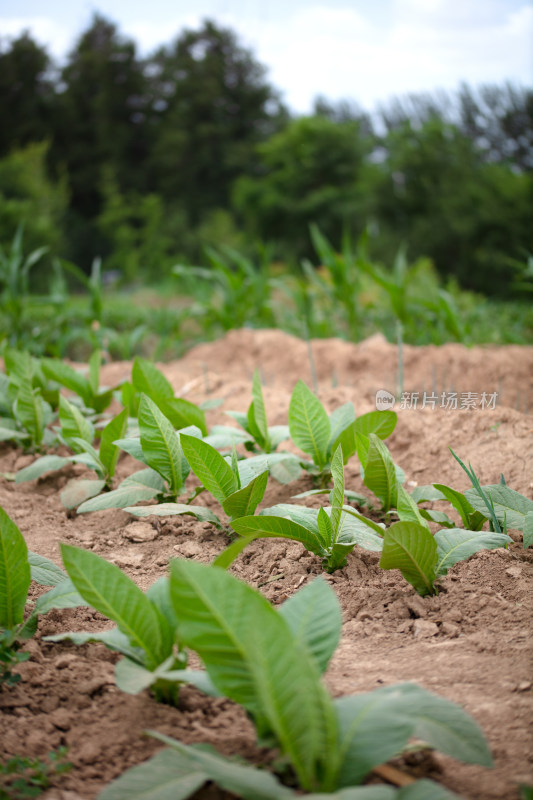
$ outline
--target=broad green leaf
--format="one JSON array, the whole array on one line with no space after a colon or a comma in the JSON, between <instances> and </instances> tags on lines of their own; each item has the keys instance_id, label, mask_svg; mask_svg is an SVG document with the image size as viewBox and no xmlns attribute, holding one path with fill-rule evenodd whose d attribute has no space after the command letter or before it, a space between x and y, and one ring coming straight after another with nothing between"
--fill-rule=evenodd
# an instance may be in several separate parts
<instances>
[{"instance_id":1,"label":"broad green leaf","mask_svg":"<svg viewBox=\"0 0 533 800\"><path fill-rule=\"evenodd\" d=\"M485 506L485 513L480 515L475 510L468 500L465 495L449 486L442 484L434 483L434 488L441 492L444 496L460 514L463 524L466 529L471 529L480 530L488 512ZM472 514L478 514L478 524L472 525ZM480 521L479 516L482 516Z\"/></svg>"},{"instance_id":2,"label":"broad green leaf","mask_svg":"<svg viewBox=\"0 0 533 800\"><path fill-rule=\"evenodd\" d=\"M280 443L290 438L290 431L288 425L275 425L268 428L271 447L271 450L275 450Z\"/></svg>"},{"instance_id":3,"label":"broad green leaf","mask_svg":"<svg viewBox=\"0 0 533 800\"><path fill-rule=\"evenodd\" d=\"M112 443L127 453L137 460L148 465L147 457L144 453L142 448L140 438L119 438Z\"/></svg>"},{"instance_id":4,"label":"broad green leaf","mask_svg":"<svg viewBox=\"0 0 533 800\"><path fill-rule=\"evenodd\" d=\"M334 745L336 731L329 699L319 680L319 672L306 650L294 637L288 624L261 594L223 570L188 561L175 559L171 564L171 596L180 624L179 632L182 643L196 651L203 661L215 686L228 697L243 705L257 720L262 731L272 731L295 769L303 789L317 787L319 771L328 757L328 749Z\"/></svg>"},{"instance_id":5,"label":"broad green leaf","mask_svg":"<svg viewBox=\"0 0 533 800\"><path fill-rule=\"evenodd\" d=\"M429 528L416 503L410 494L405 490L403 486L399 485L397 488L397 502L396 507L400 520L405 521L413 521L429 529Z\"/></svg>"},{"instance_id":6,"label":"broad green leaf","mask_svg":"<svg viewBox=\"0 0 533 800\"><path fill-rule=\"evenodd\" d=\"M268 470L255 477L246 487L242 488L225 499L222 505L227 515L231 518L236 518L254 514L257 507L263 498L266 489L268 478Z\"/></svg>"},{"instance_id":7,"label":"broad green leaf","mask_svg":"<svg viewBox=\"0 0 533 800\"><path fill-rule=\"evenodd\" d=\"M292 454L284 453L271 453L258 455L243 459L238 462L238 469L241 486L245 486L257 476L268 469L271 473L278 470L281 477L286 477L301 474L301 468L298 458Z\"/></svg>"},{"instance_id":8,"label":"broad green leaf","mask_svg":"<svg viewBox=\"0 0 533 800\"><path fill-rule=\"evenodd\" d=\"M445 527L450 528L455 528L456 524L446 513L430 509L422 508L419 509L420 514L424 520L428 520L439 524Z\"/></svg>"},{"instance_id":9,"label":"broad green leaf","mask_svg":"<svg viewBox=\"0 0 533 800\"><path fill-rule=\"evenodd\" d=\"M31 579L30 568L28 561L28 549L24 538L15 524L0 506L0 629L11 629L23 621L24 609Z\"/></svg>"},{"instance_id":10,"label":"broad green leaf","mask_svg":"<svg viewBox=\"0 0 533 800\"><path fill-rule=\"evenodd\" d=\"M300 478L302 470L299 460L293 456L288 456L276 462L273 462L269 468L270 475L278 482L283 485L285 485Z\"/></svg>"},{"instance_id":11,"label":"broad green leaf","mask_svg":"<svg viewBox=\"0 0 533 800\"><path fill-rule=\"evenodd\" d=\"M70 581L64 573L64 579L56 585L48 592L40 596L36 602L33 613L44 614L53 609L75 608L76 607L86 606L87 602L79 594L71 580Z\"/></svg>"},{"instance_id":12,"label":"broad green leaf","mask_svg":"<svg viewBox=\"0 0 533 800\"><path fill-rule=\"evenodd\" d=\"M136 355L132 369L132 384L139 393L143 393L159 405L159 401L174 398L174 391L170 383L159 369L151 362Z\"/></svg>"},{"instance_id":13,"label":"broad green leaf","mask_svg":"<svg viewBox=\"0 0 533 800\"><path fill-rule=\"evenodd\" d=\"M328 459L328 445L330 437L330 422L327 414L321 402L300 379L296 385L292 394L289 407L289 427L292 440L303 452L309 454L319 467L324 467Z\"/></svg>"},{"instance_id":14,"label":"broad green leaf","mask_svg":"<svg viewBox=\"0 0 533 800\"><path fill-rule=\"evenodd\" d=\"M362 415L357 418L355 422L355 431L368 437L374 433L379 439L383 440L389 437L395 429L397 421L397 414L390 410L377 411L377 410Z\"/></svg>"},{"instance_id":15,"label":"broad green leaf","mask_svg":"<svg viewBox=\"0 0 533 800\"><path fill-rule=\"evenodd\" d=\"M115 440L119 440L125 435L128 422L128 413L127 409L123 409L120 413L109 422L103 430L101 435L99 453L99 457L106 471L106 476L111 479L114 475L120 452L120 448L115 444Z\"/></svg>"},{"instance_id":16,"label":"broad green leaf","mask_svg":"<svg viewBox=\"0 0 533 800\"><path fill-rule=\"evenodd\" d=\"M490 753L481 731L472 718L458 706L445 699L439 697L414 684L407 683L383 688L364 694L339 698L336 702L341 733L341 742L339 750L340 771L338 782L340 786L348 786L359 783L372 768L384 762L402 750L413 735L445 754L469 763L477 763L487 766L491 765Z\"/></svg>"},{"instance_id":17,"label":"broad green leaf","mask_svg":"<svg viewBox=\"0 0 533 800\"><path fill-rule=\"evenodd\" d=\"M161 516L190 515L201 521L210 522L218 526L221 524L217 516L208 508L201 506L197 506L180 503L159 503L158 505L146 506L124 507L125 511L137 517Z\"/></svg>"},{"instance_id":18,"label":"broad green leaf","mask_svg":"<svg viewBox=\"0 0 533 800\"><path fill-rule=\"evenodd\" d=\"M115 490L101 494L97 497L87 500L78 507L77 512L79 514L108 509L113 508L123 508L128 507L135 503L152 499L159 493L159 490L140 484L131 482L126 485L122 484Z\"/></svg>"},{"instance_id":19,"label":"broad green leaf","mask_svg":"<svg viewBox=\"0 0 533 800\"><path fill-rule=\"evenodd\" d=\"M459 562L468 558L475 553L481 550L504 547L513 540L507 535L490 532L476 532L456 528L451 530L442 530L436 533L434 537L438 548L438 562L436 568L436 575L445 575L450 567Z\"/></svg>"},{"instance_id":20,"label":"broad green leaf","mask_svg":"<svg viewBox=\"0 0 533 800\"><path fill-rule=\"evenodd\" d=\"M204 771L208 778L226 791L246 800L290 800L295 797L294 792L280 784L276 777L266 770L242 763L237 760L221 756L211 749L196 747L189 747L164 735L151 731L150 734L188 758L200 770Z\"/></svg>"},{"instance_id":21,"label":"broad green leaf","mask_svg":"<svg viewBox=\"0 0 533 800\"><path fill-rule=\"evenodd\" d=\"M165 656L161 651L161 639L156 612L151 603L138 586L117 567L94 553L69 545L61 544L61 551L65 568L79 593L90 605L116 623L121 631L128 636L131 642L146 653L147 666L157 666Z\"/></svg>"},{"instance_id":22,"label":"broad green leaf","mask_svg":"<svg viewBox=\"0 0 533 800\"><path fill-rule=\"evenodd\" d=\"M503 526L504 520L508 529L523 530L527 513L533 512L533 501L505 485L496 484L482 487L494 507L497 519ZM477 511L487 516L489 512L483 500L475 489L470 489L465 492L466 498Z\"/></svg>"},{"instance_id":23,"label":"broad green leaf","mask_svg":"<svg viewBox=\"0 0 533 800\"><path fill-rule=\"evenodd\" d=\"M67 574L51 560L43 556L28 550L28 561L30 566L31 576L32 580L44 586L54 586L68 579Z\"/></svg>"},{"instance_id":24,"label":"broad green leaf","mask_svg":"<svg viewBox=\"0 0 533 800\"><path fill-rule=\"evenodd\" d=\"M318 529L318 535L320 543L325 551L329 552L334 542L334 535L331 520L322 506L318 511L317 519Z\"/></svg>"},{"instance_id":25,"label":"broad green leaf","mask_svg":"<svg viewBox=\"0 0 533 800\"><path fill-rule=\"evenodd\" d=\"M379 566L384 569L399 569L404 577L416 590L419 594L424 595L434 593L433 585L436 575L435 571L438 558L437 553L437 544L433 536L428 529L413 522L398 522L385 531L383 549Z\"/></svg>"},{"instance_id":26,"label":"broad green leaf","mask_svg":"<svg viewBox=\"0 0 533 800\"><path fill-rule=\"evenodd\" d=\"M279 607L279 611L289 625L296 639L304 644L314 659L321 673L325 672L329 662L339 643L342 623L342 618L339 603L335 593L328 583L323 578L317 578L294 594Z\"/></svg>"},{"instance_id":27,"label":"broad green leaf","mask_svg":"<svg viewBox=\"0 0 533 800\"><path fill-rule=\"evenodd\" d=\"M192 470L204 486L215 498L219 503L223 504L226 498L239 490L238 481L230 466L215 449L203 441L191 436L180 434L181 445L186 458Z\"/></svg>"},{"instance_id":28,"label":"broad green leaf","mask_svg":"<svg viewBox=\"0 0 533 800\"><path fill-rule=\"evenodd\" d=\"M376 496L381 501L384 511L388 511L391 507L395 507L397 503L398 485L396 467L386 446L375 434L370 434L368 453L364 470L364 483Z\"/></svg>"},{"instance_id":29,"label":"broad green leaf","mask_svg":"<svg viewBox=\"0 0 533 800\"><path fill-rule=\"evenodd\" d=\"M460 796L449 790L441 785L434 782L428 779L422 779L401 788L395 796L396 800L461 800Z\"/></svg>"},{"instance_id":30,"label":"broad green leaf","mask_svg":"<svg viewBox=\"0 0 533 800\"><path fill-rule=\"evenodd\" d=\"M150 468L145 468L130 474L127 478L124 479L120 485L120 488L132 485L138 486L139 484L148 488L156 489L159 494L165 491L165 483L162 477L154 470Z\"/></svg>"},{"instance_id":31,"label":"broad green leaf","mask_svg":"<svg viewBox=\"0 0 533 800\"><path fill-rule=\"evenodd\" d=\"M355 410L352 402L348 402L333 411L329 417L331 430L328 445L328 451L331 455L341 444L345 464L356 451L354 423L356 419Z\"/></svg>"},{"instance_id":32,"label":"broad green leaf","mask_svg":"<svg viewBox=\"0 0 533 800\"><path fill-rule=\"evenodd\" d=\"M93 395L97 395L99 391L100 372L101 364L101 352L97 349L91 354L88 365L89 365L89 374L88 379L91 391Z\"/></svg>"},{"instance_id":33,"label":"broad green leaf","mask_svg":"<svg viewBox=\"0 0 533 800\"><path fill-rule=\"evenodd\" d=\"M243 429L246 433L250 433L248 429L248 419L247 414L243 412L231 411L226 411L225 413L236 421Z\"/></svg>"},{"instance_id":34,"label":"broad green leaf","mask_svg":"<svg viewBox=\"0 0 533 800\"><path fill-rule=\"evenodd\" d=\"M172 750L166 749L159 752L152 758L126 771L117 779L106 786L98 796L98 800L185 800L190 797L205 783L209 780L209 776L201 770L199 766L186 757Z\"/></svg>"},{"instance_id":35,"label":"broad green leaf","mask_svg":"<svg viewBox=\"0 0 533 800\"><path fill-rule=\"evenodd\" d=\"M30 465L18 471L15 478L15 482L18 483L37 479L47 472L58 470L70 463L70 458L54 455L47 455L37 459Z\"/></svg>"},{"instance_id":36,"label":"broad green leaf","mask_svg":"<svg viewBox=\"0 0 533 800\"><path fill-rule=\"evenodd\" d=\"M375 552L380 552L383 547L383 536L384 530L374 523L356 512L348 506L344 506L337 533L337 542L344 545L349 544L353 545L356 544L368 550ZM326 514L330 510L326 507Z\"/></svg>"},{"instance_id":37,"label":"broad green leaf","mask_svg":"<svg viewBox=\"0 0 533 800\"><path fill-rule=\"evenodd\" d=\"M316 554L322 556L326 555L324 551L325 545L319 534L318 524L316 524L316 531L311 530L286 517L266 516L261 515L255 516L249 516L234 520L230 523L232 528L241 536L245 537L278 538L285 538L301 542L307 549Z\"/></svg>"},{"instance_id":38,"label":"broad green leaf","mask_svg":"<svg viewBox=\"0 0 533 800\"><path fill-rule=\"evenodd\" d=\"M410 494L413 500L418 504L425 502L431 502L445 500L446 496L443 492L436 488L437 484L433 485L415 486Z\"/></svg>"},{"instance_id":39,"label":"broad green leaf","mask_svg":"<svg viewBox=\"0 0 533 800\"><path fill-rule=\"evenodd\" d=\"M334 536L336 538L341 516L344 503L344 489L345 483L344 479L343 458L343 450L340 444L333 454L331 465L331 470L334 486L331 495L331 522Z\"/></svg>"},{"instance_id":40,"label":"broad green leaf","mask_svg":"<svg viewBox=\"0 0 533 800\"><path fill-rule=\"evenodd\" d=\"M71 479L60 493L60 498L63 505L68 509L73 509L99 494L105 487L105 480L75 479Z\"/></svg>"},{"instance_id":41,"label":"broad green leaf","mask_svg":"<svg viewBox=\"0 0 533 800\"><path fill-rule=\"evenodd\" d=\"M207 436L207 426L204 411L193 403L184 399L171 397L170 399L159 400L157 404L162 412L176 429L182 429L192 425L200 429L202 436Z\"/></svg>"},{"instance_id":42,"label":"broad green leaf","mask_svg":"<svg viewBox=\"0 0 533 800\"><path fill-rule=\"evenodd\" d=\"M368 453L370 444L368 436L364 435L365 434L356 433L356 450L359 461L361 465L361 477L364 478L364 469L366 465L368 458Z\"/></svg>"},{"instance_id":43,"label":"broad green leaf","mask_svg":"<svg viewBox=\"0 0 533 800\"><path fill-rule=\"evenodd\" d=\"M169 578L165 576L155 581L147 590L146 595L154 607L158 617L158 622L162 640L162 650L168 657L168 663L165 670L175 666L178 649L177 635L178 625L178 621L171 602L169 584ZM158 667L158 669L163 669L163 664Z\"/></svg>"},{"instance_id":44,"label":"broad green leaf","mask_svg":"<svg viewBox=\"0 0 533 800\"><path fill-rule=\"evenodd\" d=\"M262 510L258 516L270 516L285 517L292 520L312 532L318 533L318 525L317 521L318 509L311 508L292 504L286 504L282 503Z\"/></svg>"},{"instance_id":45,"label":"broad green leaf","mask_svg":"<svg viewBox=\"0 0 533 800\"><path fill-rule=\"evenodd\" d=\"M22 441L26 439L30 438L30 434L26 432L15 430L17 429L6 427L0 426L0 442L5 441Z\"/></svg>"},{"instance_id":46,"label":"broad green leaf","mask_svg":"<svg viewBox=\"0 0 533 800\"><path fill-rule=\"evenodd\" d=\"M89 380L83 375L62 361L54 359L42 359L41 363L43 371L47 377L55 381L64 387L72 391L80 397L81 397L86 407L90 407L90 403L92 392Z\"/></svg>"},{"instance_id":47,"label":"broad green leaf","mask_svg":"<svg viewBox=\"0 0 533 800\"><path fill-rule=\"evenodd\" d=\"M132 645L127 635L123 633L116 627L109 629L100 631L80 632L70 632L43 637L45 641L57 642L70 641L77 646L81 646L87 643L94 642L100 642L104 644L109 648L115 651L119 652L138 663L145 660L144 651L140 648Z\"/></svg>"},{"instance_id":48,"label":"broad green leaf","mask_svg":"<svg viewBox=\"0 0 533 800\"><path fill-rule=\"evenodd\" d=\"M145 395L142 395L139 407L139 421L141 445L148 464L167 480L171 492L177 494L182 488L188 472L188 465L183 454L179 439L170 423L151 399Z\"/></svg>"},{"instance_id":49,"label":"broad green leaf","mask_svg":"<svg viewBox=\"0 0 533 800\"><path fill-rule=\"evenodd\" d=\"M269 449L269 434L266 411L259 373L258 370L255 370L252 385L252 395L253 401L251 406L253 418L265 446L264 449Z\"/></svg>"},{"instance_id":50,"label":"broad green leaf","mask_svg":"<svg viewBox=\"0 0 533 800\"><path fill-rule=\"evenodd\" d=\"M59 414L59 418L61 425L61 433L67 444L76 452L81 452L80 447L72 440L79 438L91 444L94 439L94 427L81 413L77 407L72 404L64 397L60 395Z\"/></svg>"},{"instance_id":51,"label":"broad green leaf","mask_svg":"<svg viewBox=\"0 0 533 800\"><path fill-rule=\"evenodd\" d=\"M29 383L22 383L18 390L16 398L16 415L20 422L29 434L33 442L38 445L43 441L44 417L45 412L44 405L39 389L33 389Z\"/></svg>"},{"instance_id":52,"label":"broad green leaf","mask_svg":"<svg viewBox=\"0 0 533 800\"><path fill-rule=\"evenodd\" d=\"M71 457L72 463L84 463L97 473L100 478L104 477L105 469L99 457L99 453L89 442L77 437L73 437L71 440L71 446L74 446L79 451L77 455ZM83 455L85 458L81 459Z\"/></svg>"},{"instance_id":53,"label":"broad green leaf","mask_svg":"<svg viewBox=\"0 0 533 800\"><path fill-rule=\"evenodd\" d=\"M526 515L523 530L523 543L525 549L533 544L533 512L529 511Z\"/></svg>"}]
</instances>

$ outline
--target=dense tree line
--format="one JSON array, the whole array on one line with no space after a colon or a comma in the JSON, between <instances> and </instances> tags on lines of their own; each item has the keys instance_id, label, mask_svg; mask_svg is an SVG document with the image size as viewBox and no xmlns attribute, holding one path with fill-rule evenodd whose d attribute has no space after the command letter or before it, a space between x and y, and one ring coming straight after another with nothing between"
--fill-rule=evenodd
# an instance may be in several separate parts
<instances>
[{"instance_id":1,"label":"dense tree line","mask_svg":"<svg viewBox=\"0 0 533 800\"><path fill-rule=\"evenodd\" d=\"M177 260L201 260L204 245L228 244L252 252L259 242L270 242L277 259L294 264L311 253L308 225L314 221L336 245L347 232L356 238L368 226L374 233L371 254L389 264L401 242L407 244L410 257L431 256L442 275L456 275L464 286L496 293L509 291L512 262L524 261L533 248L533 91L512 86L471 88L465 85L454 96L438 93L393 100L372 118L354 103L331 104L326 98L318 98L312 116L292 117L254 56L240 44L233 32L207 20L198 30L185 30L176 40L144 59L110 21L96 14L89 29L82 34L61 68L28 34L0 43L0 98L2 119L9 122L0 127L0 243L7 244L22 219L28 248L44 244L87 269L95 255L103 255L107 269L118 269L128 280L162 277Z\"/></svg>"}]
</instances>

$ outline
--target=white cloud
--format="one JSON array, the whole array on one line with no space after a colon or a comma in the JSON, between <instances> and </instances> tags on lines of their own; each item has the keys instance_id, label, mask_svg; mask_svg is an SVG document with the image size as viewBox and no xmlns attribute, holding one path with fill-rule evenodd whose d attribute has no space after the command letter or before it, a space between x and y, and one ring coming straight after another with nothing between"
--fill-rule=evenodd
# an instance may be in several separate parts
<instances>
[{"instance_id":1,"label":"white cloud","mask_svg":"<svg viewBox=\"0 0 533 800\"><path fill-rule=\"evenodd\" d=\"M20 17L0 18L0 37L10 39L18 37L24 30L29 30L34 39L46 46L50 53L57 57L63 57L73 44L73 32L67 27L47 17L37 16L39 17Z\"/></svg>"}]
</instances>

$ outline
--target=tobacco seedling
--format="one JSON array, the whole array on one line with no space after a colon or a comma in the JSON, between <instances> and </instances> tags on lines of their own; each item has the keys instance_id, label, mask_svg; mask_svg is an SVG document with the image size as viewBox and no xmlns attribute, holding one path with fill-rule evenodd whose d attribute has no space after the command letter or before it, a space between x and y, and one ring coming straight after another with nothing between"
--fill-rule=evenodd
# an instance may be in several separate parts
<instances>
[{"instance_id":1,"label":"tobacco seedling","mask_svg":"<svg viewBox=\"0 0 533 800\"><path fill-rule=\"evenodd\" d=\"M42 370L47 377L63 387L75 393L81 400L85 408L99 414L105 411L112 401L113 393L118 387L100 387L101 352L95 349L89 360L89 370L88 377L59 359L45 358L41 360Z\"/></svg>"},{"instance_id":2,"label":"tobacco seedling","mask_svg":"<svg viewBox=\"0 0 533 800\"><path fill-rule=\"evenodd\" d=\"M301 450L312 458L312 463L302 461L302 466L314 475L322 487L327 485L331 477L331 459L338 446L341 445L345 464L356 453L356 434L368 436L372 433L381 439L387 438L393 431L397 420L396 414L391 411L377 411L368 413L356 419L353 403L347 403L333 411L329 417L320 401L301 379L294 388L289 405L289 427L291 439Z\"/></svg>"},{"instance_id":3,"label":"tobacco seedling","mask_svg":"<svg viewBox=\"0 0 533 800\"><path fill-rule=\"evenodd\" d=\"M471 531L457 528L440 530L434 536L425 524L409 521L402 521L394 524L384 532L383 548L379 566L384 569L399 569L406 580L411 584L420 595L437 594L437 589L435 583L438 578L444 576L452 566L481 550L488 550L506 546L512 539L508 536L500 533Z\"/></svg>"},{"instance_id":4,"label":"tobacco seedling","mask_svg":"<svg viewBox=\"0 0 533 800\"><path fill-rule=\"evenodd\" d=\"M58 642L68 640L80 645L93 641L101 642L125 657L115 667L116 684L124 692L134 694L150 687L157 700L171 704L177 704L179 682L195 683L205 691L210 691L210 686L204 675L186 669L187 657L178 638L177 619L169 599L167 578L158 579L145 593L116 566L93 553L70 545L61 544L63 563L73 585L86 603L116 623L116 627L104 631L84 632L72 632L46 637L47 641Z\"/></svg>"},{"instance_id":5,"label":"tobacco seedling","mask_svg":"<svg viewBox=\"0 0 533 800\"><path fill-rule=\"evenodd\" d=\"M340 608L334 593L325 580L317 579L276 609L257 591L221 569L182 559L171 562L170 596L178 624L180 641L199 655L216 690L244 707L255 723L260 745L276 746L292 768L298 786L314 798L329 797L382 800L414 800L421 797L446 798L455 796L429 781L398 791L389 787L351 788L360 785L371 770L402 751L412 736L449 755L467 762L492 765L489 751L477 724L459 707L413 684L400 684L364 694L332 699L320 681L339 640L341 623ZM171 748L119 778L102 792L99 800L132 800L166 791L173 797L188 798L206 781L211 779L238 796L252 800L276 800L300 797L270 773L223 757L200 746L187 747L163 735L150 733Z\"/></svg>"},{"instance_id":6,"label":"tobacco seedling","mask_svg":"<svg viewBox=\"0 0 533 800\"><path fill-rule=\"evenodd\" d=\"M20 531L4 510L0 507L0 685L12 686L20 680L20 676L13 671L19 663L28 659L30 654L20 651L23 641L33 636L36 631L38 614L46 613L52 608L69 608L84 604L65 574L48 559L30 552ZM55 587L39 598L29 616L24 619L25 610L31 579L42 584Z\"/></svg>"},{"instance_id":7,"label":"tobacco seedling","mask_svg":"<svg viewBox=\"0 0 533 800\"><path fill-rule=\"evenodd\" d=\"M253 378L252 389L252 402L246 414L229 410L227 414L235 420L251 438L244 444L248 450L258 452L271 453L275 451L280 443L290 437L289 426L281 425L269 427L267 421L266 409L262 390L259 372L255 370Z\"/></svg>"},{"instance_id":8,"label":"tobacco seedling","mask_svg":"<svg viewBox=\"0 0 533 800\"><path fill-rule=\"evenodd\" d=\"M52 407L49 401L57 403L57 393L50 391L47 382L40 369L37 361L26 352L7 349L4 354L4 358L7 374L0 373L0 441L13 441L28 449L39 450L42 446L55 444L55 435L47 427L54 417Z\"/></svg>"},{"instance_id":9,"label":"tobacco seedling","mask_svg":"<svg viewBox=\"0 0 533 800\"><path fill-rule=\"evenodd\" d=\"M84 501L97 495L105 488L110 486L116 470L120 449L114 442L125 434L128 422L127 409L123 410L107 424L100 434L100 446L98 450L93 446L95 430L91 422L82 415L78 408L63 397L60 397L59 418L61 424L59 439L74 452L72 456L47 455L40 458L18 472L15 479L16 483L37 479L47 472L59 470L70 463L80 463L97 473L97 479L78 479L70 481L61 493L61 500L67 509L74 508Z\"/></svg>"},{"instance_id":10,"label":"tobacco seedling","mask_svg":"<svg viewBox=\"0 0 533 800\"><path fill-rule=\"evenodd\" d=\"M257 516L242 516L231 523L232 527L242 538L228 547L215 562L220 565L228 566L250 542L257 538L285 538L301 542L307 549L320 557L324 567L330 573L345 565L347 555L357 544L368 550L380 551L382 547L382 539L383 531L380 526L364 518L348 506L344 506L344 476L342 448L339 444L332 458L331 467L334 485L331 495L331 507L314 509L296 505L282 504L264 510Z\"/></svg>"}]
</instances>

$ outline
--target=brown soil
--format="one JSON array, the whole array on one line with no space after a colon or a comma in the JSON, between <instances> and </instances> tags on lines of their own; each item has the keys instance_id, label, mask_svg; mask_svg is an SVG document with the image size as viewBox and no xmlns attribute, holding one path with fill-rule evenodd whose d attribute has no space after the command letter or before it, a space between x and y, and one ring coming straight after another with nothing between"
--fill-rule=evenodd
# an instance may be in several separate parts
<instances>
[{"instance_id":1,"label":"brown soil","mask_svg":"<svg viewBox=\"0 0 533 800\"><path fill-rule=\"evenodd\" d=\"M495 762L494 770L461 764L438 755L421 769L469 800L517 800L519 783L533 783L531 724L533 707L531 638L533 556L517 542L508 549L479 554L451 569L438 596L421 599L399 574L378 569L378 555L356 549L343 569L329 577L343 610L343 639L325 679L334 695L364 691L405 680L414 681L462 705L479 722L489 740ZM159 745L141 734L151 728L188 742L210 742L225 754L237 754L260 762L271 755L256 751L253 730L241 710L228 701L208 699L192 688L183 689L179 709L156 704L147 692L135 697L120 693L113 683L114 655L99 644L80 647L42 642L43 635L106 626L106 618L88 609L53 611L41 619L37 636L27 645L32 659L19 667L23 679L17 687L0 692L0 753L3 758L14 755L41 756L62 744L68 745L72 772L57 778L47 800L91 799L114 777L153 754ZM483 483L497 482L502 471L508 484L529 497L533 497L533 417L527 414L528 397L533 403L533 347L467 348L457 345L405 348L405 387L407 391L445 392L499 393L498 407L484 410L399 409L398 426L388 443L395 460L404 468L409 485L443 482L465 490L469 483L447 448L451 447L474 466ZM71 476L84 474L82 467L73 467L21 486L0 478L0 504L17 523L31 549L60 563L58 542L65 541L89 548L119 565L144 589L164 573L173 555L209 561L226 545L226 536L189 517L138 521L119 509L68 518L57 492ZM290 394L298 377L312 384L307 344L277 331L232 332L216 343L198 346L179 361L161 367L178 392L195 402L222 397L224 405L208 413L209 425L228 421L224 410L245 410L249 403L253 368L261 369L270 424L285 423ZM351 399L359 414L372 409L377 389L396 390L396 348L377 336L356 346L335 339L311 343L321 400L329 410ZM297 544L265 540L252 544L234 567L234 573L262 591L275 604L321 572L318 560ZM270 481L264 505L288 501L291 496L312 486L306 476L288 487ZM14 472L33 459L5 444L0 451L0 473ZM131 364L119 363L105 367L104 383L130 376ZM365 494L355 458L347 466L347 487ZM118 466L120 479L134 470L134 461L125 455ZM402 769L416 774L416 768L402 762ZM205 791L197 797L227 796Z\"/></svg>"}]
</instances>

